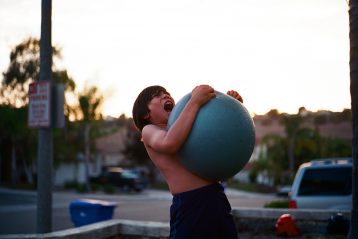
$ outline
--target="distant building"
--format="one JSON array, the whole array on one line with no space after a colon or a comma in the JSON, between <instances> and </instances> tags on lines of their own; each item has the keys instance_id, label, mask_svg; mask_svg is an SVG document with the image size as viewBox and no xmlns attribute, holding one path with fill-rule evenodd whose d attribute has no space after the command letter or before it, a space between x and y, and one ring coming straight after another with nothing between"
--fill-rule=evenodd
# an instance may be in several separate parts
<instances>
[{"instance_id":1,"label":"distant building","mask_svg":"<svg viewBox=\"0 0 358 239\"><path fill-rule=\"evenodd\" d=\"M282 137L286 137L285 127L283 123L281 123L278 117L273 119L266 115L259 115L254 117L255 130L256 138L256 144L254 150L250 159L246 166L236 175L235 174L234 179L244 183L249 182L249 175L252 168L252 163L256 160L258 160L260 154L265 152L268 149L261 143L263 138L268 135L278 135ZM305 121L302 123L302 127L312 128L316 128L319 132L321 136L331 138L337 138L351 140L352 138L352 126L350 121L332 122L327 122L323 124L319 124L315 125L312 121ZM270 184L268 177L265 175L258 175L257 180L261 183ZM328 112L319 112L327 116ZM307 115L307 111L304 111L304 114Z\"/></svg>"},{"instance_id":2,"label":"distant building","mask_svg":"<svg viewBox=\"0 0 358 239\"><path fill-rule=\"evenodd\" d=\"M106 122L103 126L102 131L107 134L95 140L95 149L92 149L91 160L90 159L89 172L90 176L95 176L99 174L104 167L113 166L125 166L129 164L122 152L129 137L127 137L129 128L127 127L125 123L121 123L119 128L117 122L112 119ZM71 181L75 181L79 183L85 183L85 165L83 153L79 153L77 157L77 161L73 163L62 164L56 169L55 173L55 177L54 184L57 186L63 186L65 182Z\"/></svg>"},{"instance_id":3,"label":"distant building","mask_svg":"<svg viewBox=\"0 0 358 239\"><path fill-rule=\"evenodd\" d=\"M97 157L99 157L101 161L104 166L110 166L127 165L128 162L122 152L125 148L128 137L128 127L122 127L112 134L98 138L95 143L97 152Z\"/></svg>"},{"instance_id":4,"label":"distant building","mask_svg":"<svg viewBox=\"0 0 358 239\"><path fill-rule=\"evenodd\" d=\"M90 167L90 174L93 175L98 174L103 167L110 166L125 166L131 164L125 157L122 152L125 148L127 140L131 140L129 136L132 129L125 123L116 128L115 122L109 122L107 126L108 128L106 135L95 140L95 149L96 153L93 154ZM234 179L243 182L249 182L249 175L254 161L258 159L260 154L266 151L266 146L261 143L264 136L272 134L285 137L285 126L279 120L279 118L272 119L266 115L254 116L255 131L256 135L256 144L254 150L250 159L246 166L236 175L235 174ZM328 122L316 125L311 121L306 121L301 125L304 127L317 128L320 134L325 137L335 138L350 139L352 138L352 134L351 123L348 121L336 122L338 123ZM56 185L63 185L64 181L73 180L80 182L84 182L84 163L79 156L77 162L78 163L69 165L70 164L62 165L56 170ZM265 174L259 175L258 179L263 183L269 184L268 178ZM309 114L305 110L305 115Z\"/></svg>"}]
</instances>

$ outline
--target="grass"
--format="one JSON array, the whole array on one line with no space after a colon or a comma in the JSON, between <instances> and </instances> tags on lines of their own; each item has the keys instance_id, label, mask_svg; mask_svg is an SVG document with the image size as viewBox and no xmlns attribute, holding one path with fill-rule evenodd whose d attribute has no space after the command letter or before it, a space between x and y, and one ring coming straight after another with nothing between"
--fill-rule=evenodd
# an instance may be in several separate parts
<instances>
[{"instance_id":1,"label":"grass","mask_svg":"<svg viewBox=\"0 0 358 239\"><path fill-rule=\"evenodd\" d=\"M287 200L277 200L269 202L264 205L264 208L289 208L289 201Z\"/></svg>"}]
</instances>

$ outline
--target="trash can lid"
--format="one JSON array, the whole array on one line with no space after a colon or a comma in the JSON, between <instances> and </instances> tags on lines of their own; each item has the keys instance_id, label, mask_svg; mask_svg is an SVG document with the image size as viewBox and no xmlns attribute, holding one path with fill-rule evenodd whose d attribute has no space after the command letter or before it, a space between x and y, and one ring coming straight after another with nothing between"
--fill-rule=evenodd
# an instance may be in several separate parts
<instances>
[{"instance_id":1,"label":"trash can lid","mask_svg":"<svg viewBox=\"0 0 358 239\"><path fill-rule=\"evenodd\" d=\"M71 205L83 206L87 206L87 205L92 207L95 206L99 206L97 207L104 206L117 206L117 204L118 203L109 201L94 199L76 199L71 202Z\"/></svg>"}]
</instances>

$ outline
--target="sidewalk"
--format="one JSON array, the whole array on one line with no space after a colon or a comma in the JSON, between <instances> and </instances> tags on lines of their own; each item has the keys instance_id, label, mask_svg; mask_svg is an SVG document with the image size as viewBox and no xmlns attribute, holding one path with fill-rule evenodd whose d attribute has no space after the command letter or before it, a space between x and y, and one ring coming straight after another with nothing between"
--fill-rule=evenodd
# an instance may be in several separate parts
<instances>
[{"instance_id":1,"label":"sidewalk","mask_svg":"<svg viewBox=\"0 0 358 239\"><path fill-rule=\"evenodd\" d=\"M0 187L0 194L13 194L20 195L33 196L37 196L37 192L36 191L28 190L17 189L13 189L2 187Z\"/></svg>"}]
</instances>

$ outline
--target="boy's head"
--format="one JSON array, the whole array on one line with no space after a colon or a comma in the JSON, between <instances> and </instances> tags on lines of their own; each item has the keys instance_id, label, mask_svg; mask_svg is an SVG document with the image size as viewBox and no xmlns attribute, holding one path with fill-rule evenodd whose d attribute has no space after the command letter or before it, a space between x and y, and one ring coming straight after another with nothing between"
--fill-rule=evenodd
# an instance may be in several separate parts
<instances>
[{"instance_id":1,"label":"boy's head","mask_svg":"<svg viewBox=\"0 0 358 239\"><path fill-rule=\"evenodd\" d=\"M166 89L165 88L161 86L156 85L154 86L150 86L144 89L138 96L134 103L132 111L132 116L135 124L137 128L141 131L142 131L143 127L151 123L149 117L150 111L148 106L151 101L154 97L158 96L162 93L167 93Z\"/></svg>"}]
</instances>

